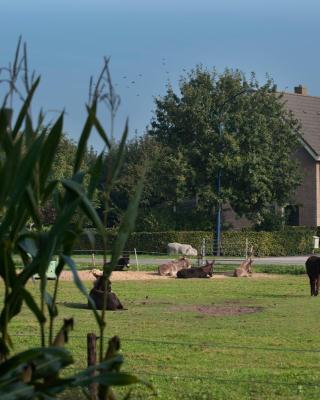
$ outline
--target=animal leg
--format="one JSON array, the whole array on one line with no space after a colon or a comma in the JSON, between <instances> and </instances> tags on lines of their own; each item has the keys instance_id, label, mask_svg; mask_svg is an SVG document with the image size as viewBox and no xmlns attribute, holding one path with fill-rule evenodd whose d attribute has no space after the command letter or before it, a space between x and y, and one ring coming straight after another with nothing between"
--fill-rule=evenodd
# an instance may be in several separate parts
<instances>
[{"instance_id":1,"label":"animal leg","mask_svg":"<svg viewBox=\"0 0 320 400\"><path fill-rule=\"evenodd\" d=\"M315 296L317 296L319 292L319 275L315 280Z\"/></svg>"},{"instance_id":2,"label":"animal leg","mask_svg":"<svg viewBox=\"0 0 320 400\"><path fill-rule=\"evenodd\" d=\"M312 297L314 294L314 285L313 278L310 276L309 275L309 280L311 293L310 293Z\"/></svg>"}]
</instances>

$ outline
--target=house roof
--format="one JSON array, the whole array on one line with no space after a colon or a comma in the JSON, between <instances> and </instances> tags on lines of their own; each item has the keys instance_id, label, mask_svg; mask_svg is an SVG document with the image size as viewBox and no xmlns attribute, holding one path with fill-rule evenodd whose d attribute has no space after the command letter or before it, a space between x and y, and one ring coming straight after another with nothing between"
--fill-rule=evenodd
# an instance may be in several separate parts
<instances>
[{"instance_id":1,"label":"house roof","mask_svg":"<svg viewBox=\"0 0 320 400\"><path fill-rule=\"evenodd\" d=\"M302 142L307 151L312 155L315 160L320 160L320 97L291 93L283 93L283 99L285 103L285 107L293 112L295 117L301 122Z\"/></svg>"}]
</instances>

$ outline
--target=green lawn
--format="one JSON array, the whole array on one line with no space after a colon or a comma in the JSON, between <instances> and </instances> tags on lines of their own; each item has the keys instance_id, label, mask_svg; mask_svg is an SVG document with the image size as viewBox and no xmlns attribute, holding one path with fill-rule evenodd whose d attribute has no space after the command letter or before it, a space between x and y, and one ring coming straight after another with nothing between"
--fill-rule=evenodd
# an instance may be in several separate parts
<instances>
[{"instance_id":1,"label":"green lawn","mask_svg":"<svg viewBox=\"0 0 320 400\"><path fill-rule=\"evenodd\" d=\"M159 399L284 399L318 399L320 391L320 352L319 347L320 323L319 314L320 298L310 298L306 276L281 275L276 279L234 279L141 281L113 282L113 288L128 310L120 312L108 312L108 336L119 335L122 340L122 349L126 359L125 369L153 382L159 393ZM62 282L59 296L60 318L74 316L76 322L75 330L71 333L69 346L75 357L74 369L84 367L86 362L86 332L97 331L90 311L85 309L85 300L71 282ZM16 351L39 344L36 336L38 331L36 323L30 319L30 314L26 310L11 325ZM211 315L196 310L202 306L215 307L214 311L229 311L227 315ZM230 315L232 309L259 307L258 312L253 313ZM148 398L148 391L136 388L132 398ZM67 398L81 399L74 393ZM38 289L30 285L32 292Z\"/></svg>"}]
</instances>

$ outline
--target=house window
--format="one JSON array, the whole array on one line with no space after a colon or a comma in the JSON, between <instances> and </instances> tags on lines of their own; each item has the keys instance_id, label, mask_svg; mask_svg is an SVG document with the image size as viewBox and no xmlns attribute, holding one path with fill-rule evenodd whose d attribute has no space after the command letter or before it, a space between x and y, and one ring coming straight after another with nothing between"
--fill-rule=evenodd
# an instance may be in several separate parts
<instances>
[{"instance_id":1,"label":"house window","mask_svg":"<svg viewBox=\"0 0 320 400\"><path fill-rule=\"evenodd\" d=\"M298 226L299 224L299 206L297 205L289 205L285 207L285 221L286 225L291 226Z\"/></svg>"}]
</instances>

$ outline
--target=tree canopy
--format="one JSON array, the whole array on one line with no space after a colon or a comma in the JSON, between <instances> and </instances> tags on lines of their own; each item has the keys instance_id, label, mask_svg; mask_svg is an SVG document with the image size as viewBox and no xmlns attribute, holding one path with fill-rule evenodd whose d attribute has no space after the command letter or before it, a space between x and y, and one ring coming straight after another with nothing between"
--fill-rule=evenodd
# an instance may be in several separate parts
<instances>
[{"instance_id":1,"label":"tree canopy","mask_svg":"<svg viewBox=\"0 0 320 400\"><path fill-rule=\"evenodd\" d=\"M260 221L273 203L282 206L287 204L299 182L298 167L292 156L298 144L299 125L291 113L287 111L272 79L268 79L265 84L260 86L253 73L248 81L241 71L226 70L222 75L199 66L180 80L178 93L169 85L165 95L155 99L155 112L148 134L182 160L185 166L185 179L188 196L197 198L199 208L212 212L218 201L229 203L239 216L245 216L254 221ZM216 179L220 170L222 174L222 184L220 194L216 189Z\"/></svg>"}]
</instances>

